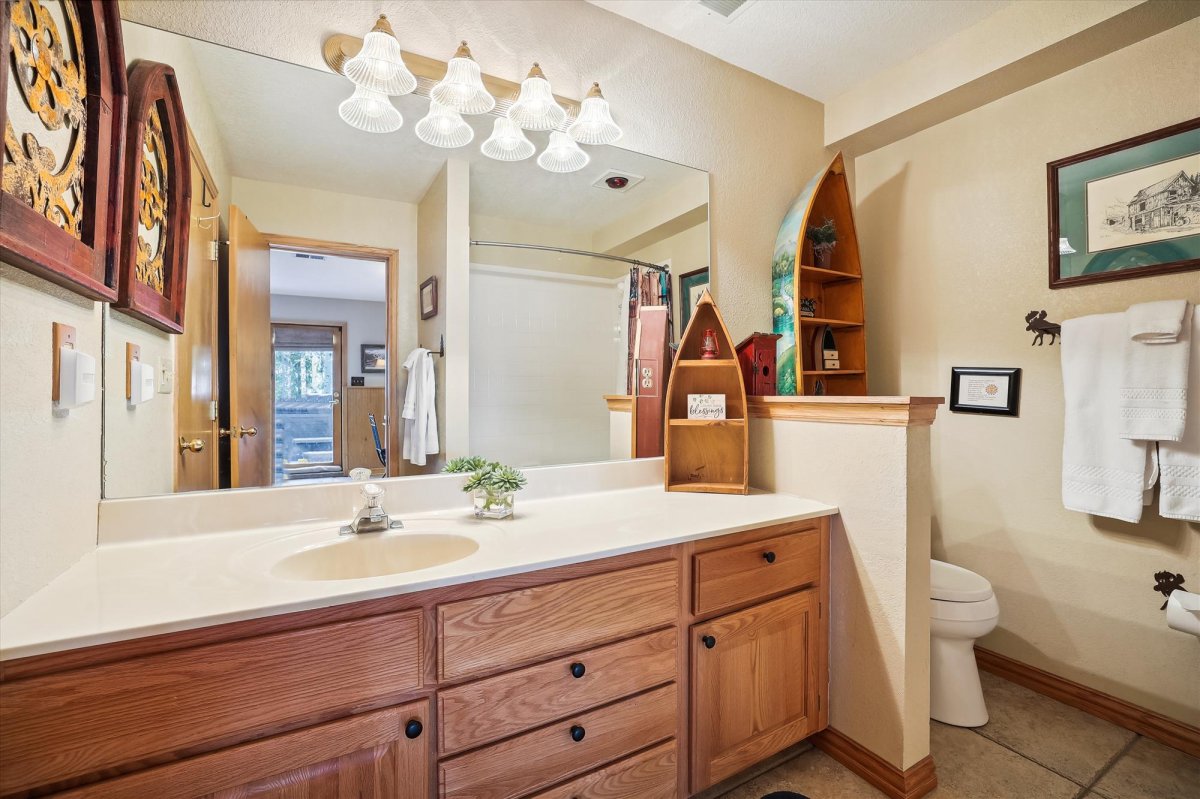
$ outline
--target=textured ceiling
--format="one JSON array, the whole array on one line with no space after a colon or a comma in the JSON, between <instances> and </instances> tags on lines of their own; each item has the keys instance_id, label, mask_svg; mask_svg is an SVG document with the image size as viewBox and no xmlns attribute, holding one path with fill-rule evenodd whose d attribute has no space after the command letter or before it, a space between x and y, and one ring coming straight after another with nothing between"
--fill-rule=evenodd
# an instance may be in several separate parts
<instances>
[{"instance_id":1,"label":"textured ceiling","mask_svg":"<svg viewBox=\"0 0 1200 799\"><path fill-rule=\"evenodd\" d=\"M824 103L887 68L908 59L945 38L976 23L1009 4L1009 0L875 0L752 0L729 20L706 9L695 0L587 0L593 4L693 46L719 58Z\"/></svg>"},{"instance_id":2,"label":"textured ceiling","mask_svg":"<svg viewBox=\"0 0 1200 799\"><path fill-rule=\"evenodd\" d=\"M353 91L350 82L337 75L198 40L186 40L203 80L233 176L411 203L418 202L449 156L471 162L471 212L577 229L601 227L629 214L660 192L668 191L697 170L612 146L586 148L593 161L577 173L553 174L536 166L535 157L517 163L498 162L482 156L478 147L491 132L495 117L488 115L466 117L476 131L474 142L456 150L436 148L419 141L412 128L428 109L428 100L413 94L392 99L404 116L404 126L394 133L374 134L356 130L339 119L336 106ZM590 185L609 168L640 175L646 180L624 194ZM531 132L528 136L542 151L549 134ZM153 30L152 35L176 38L178 34Z\"/></svg>"}]
</instances>

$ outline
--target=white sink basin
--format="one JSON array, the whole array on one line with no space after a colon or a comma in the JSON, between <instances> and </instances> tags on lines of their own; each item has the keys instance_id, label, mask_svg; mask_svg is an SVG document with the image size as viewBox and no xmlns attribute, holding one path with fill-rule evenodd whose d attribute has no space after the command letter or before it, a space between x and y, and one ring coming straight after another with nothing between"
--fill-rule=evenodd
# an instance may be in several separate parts
<instances>
[{"instance_id":1,"label":"white sink basin","mask_svg":"<svg viewBox=\"0 0 1200 799\"><path fill-rule=\"evenodd\" d=\"M402 530L344 536L296 551L278 560L270 570L272 576L292 580L311 581L363 579L415 571L454 562L467 557L479 549L479 543L472 537L452 533L424 532L418 528L412 531Z\"/></svg>"}]
</instances>

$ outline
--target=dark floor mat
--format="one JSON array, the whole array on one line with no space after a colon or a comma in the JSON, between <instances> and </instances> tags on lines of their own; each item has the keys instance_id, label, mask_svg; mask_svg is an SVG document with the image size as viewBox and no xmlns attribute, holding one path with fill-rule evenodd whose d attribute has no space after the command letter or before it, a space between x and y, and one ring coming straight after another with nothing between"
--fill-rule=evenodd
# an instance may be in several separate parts
<instances>
[{"instance_id":1,"label":"dark floor mat","mask_svg":"<svg viewBox=\"0 0 1200 799\"><path fill-rule=\"evenodd\" d=\"M789 791L777 791L763 796L762 799L807 799L809 798L797 792Z\"/></svg>"}]
</instances>

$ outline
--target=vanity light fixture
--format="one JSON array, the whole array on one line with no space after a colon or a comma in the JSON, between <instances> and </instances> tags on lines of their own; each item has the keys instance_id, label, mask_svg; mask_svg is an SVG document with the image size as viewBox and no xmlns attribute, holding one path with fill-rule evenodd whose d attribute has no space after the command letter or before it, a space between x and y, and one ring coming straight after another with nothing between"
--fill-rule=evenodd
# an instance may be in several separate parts
<instances>
[{"instance_id":1,"label":"vanity light fixture","mask_svg":"<svg viewBox=\"0 0 1200 799\"><path fill-rule=\"evenodd\" d=\"M555 101L550 84L537 62L535 61L526 79L522 83L518 97L507 112L508 118L525 130L545 131L557 129L566 119L566 111Z\"/></svg>"},{"instance_id":2,"label":"vanity light fixture","mask_svg":"<svg viewBox=\"0 0 1200 799\"><path fill-rule=\"evenodd\" d=\"M452 59L448 62L445 76L429 91L432 99L460 113L469 114L480 114L489 112L495 107L496 101L483 85L480 68L473 58L465 39L460 45Z\"/></svg>"},{"instance_id":3,"label":"vanity light fixture","mask_svg":"<svg viewBox=\"0 0 1200 799\"><path fill-rule=\"evenodd\" d=\"M374 27L364 38L362 48L357 54L346 61L342 69L344 75L358 86L387 95L396 96L412 93L417 86L417 80L404 63L400 46L392 28L385 15L380 16Z\"/></svg>"},{"instance_id":4,"label":"vanity light fixture","mask_svg":"<svg viewBox=\"0 0 1200 799\"><path fill-rule=\"evenodd\" d=\"M489 138L481 145L481 152L487 157L501 161L517 161L527 159L535 153L535 146L525 135L521 128L508 118L500 117L495 120L493 132Z\"/></svg>"},{"instance_id":5,"label":"vanity light fixture","mask_svg":"<svg viewBox=\"0 0 1200 799\"><path fill-rule=\"evenodd\" d=\"M444 148L457 148L467 144L474 138L474 130L462 117L459 112L440 103L436 100L431 99L429 113L415 125L415 133L421 141L434 146Z\"/></svg>"},{"instance_id":6,"label":"vanity light fixture","mask_svg":"<svg viewBox=\"0 0 1200 799\"><path fill-rule=\"evenodd\" d=\"M338 105L339 116L350 125L364 131L374 133L388 133L399 129L403 123L403 118L400 112L383 93L356 85L353 95Z\"/></svg>"},{"instance_id":7,"label":"vanity light fixture","mask_svg":"<svg viewBox=\"0 0 1200 799\"><path fill-rule=\"evenodd\" d=\"M554 131L550 135L550 140L546 149L537 159L538 165L547 171L559 173L565 173L577 171L588 164L590 158L566 132Z\"/></svg>"},{"instance_id":8,"label":"vanity light fixture","mask_svg":"<svg viewBox=\"0 0 1200 799\"><path fill-rule=\"evenodd\" d=\"M612 118L608 102L603 96L598 82L594 82L582 104L577 120L567 128L567 133L579 143L591 145L607 145L616 141L622 136L622 131Z\"/></svg>"}]
</instances>

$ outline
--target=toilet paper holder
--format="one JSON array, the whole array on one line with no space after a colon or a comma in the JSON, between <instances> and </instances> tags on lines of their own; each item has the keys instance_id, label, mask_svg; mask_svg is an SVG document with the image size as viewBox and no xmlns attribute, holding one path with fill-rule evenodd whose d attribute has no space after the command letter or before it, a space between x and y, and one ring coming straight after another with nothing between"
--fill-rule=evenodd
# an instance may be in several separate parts
<instances>
[{"instance_id":1,"label":"toilet paper holder","mask_svg":"<svg viewBox=\"0 0 1200 799\"><path fill-rule=\"evenodd\" d=\"M1153 590L1161 594L1166 598L1159 610L1166 610L1171 593L1177 589L1187 591L1184 589L1185 577L1181 574L1168 571L1161 571L1154 574L1155 584Z\"/></svg>"}]
</instances>

